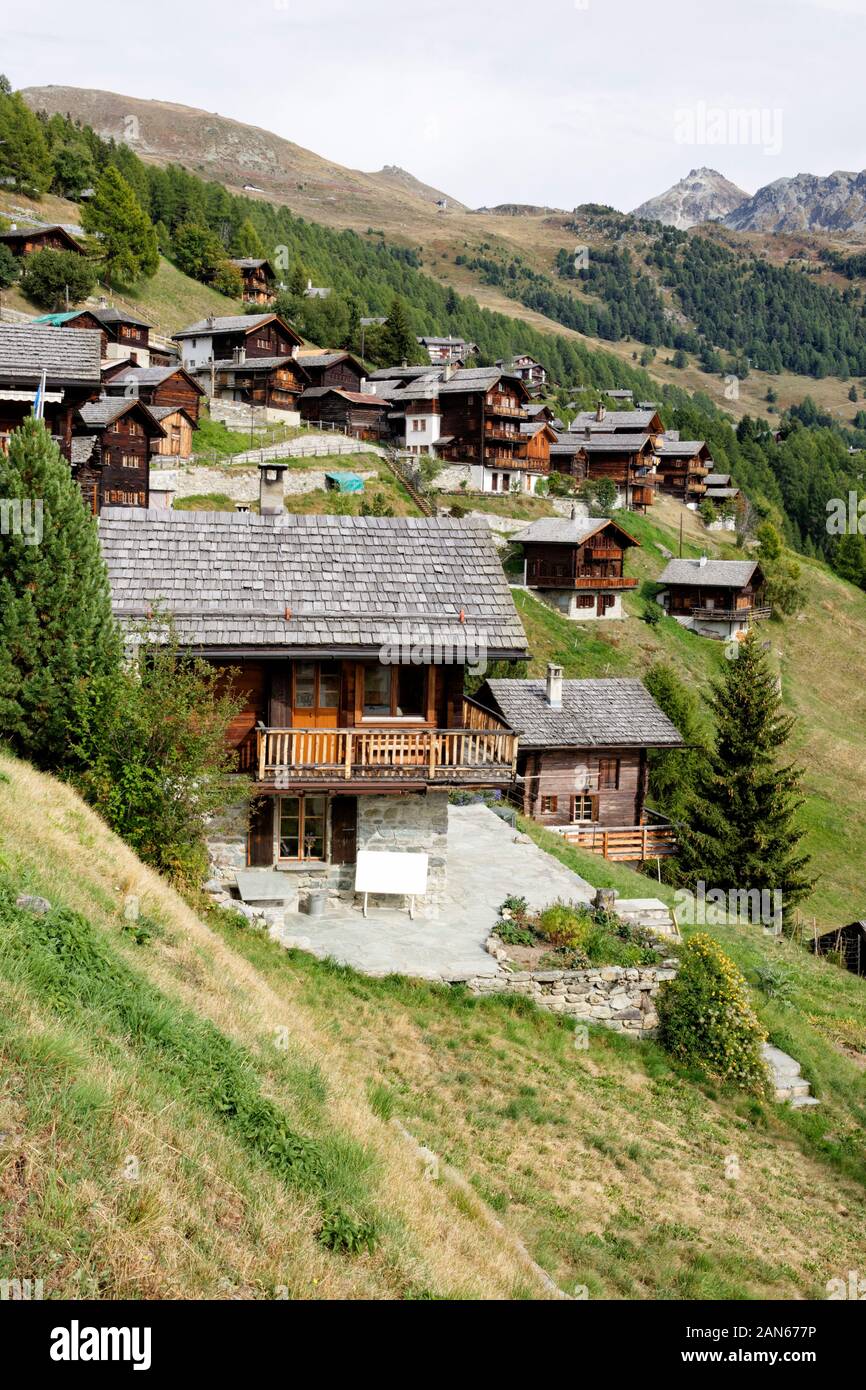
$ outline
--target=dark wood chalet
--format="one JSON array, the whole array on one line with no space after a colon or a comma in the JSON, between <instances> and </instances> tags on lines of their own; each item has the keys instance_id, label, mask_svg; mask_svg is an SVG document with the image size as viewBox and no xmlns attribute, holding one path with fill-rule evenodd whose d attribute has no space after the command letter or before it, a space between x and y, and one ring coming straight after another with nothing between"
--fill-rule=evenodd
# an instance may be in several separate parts
<instances>
[{"instance_id":1,"label":"dark wood chalet","mask_svg":"<svg viewBox=\"0 0 866 1390\"><path fill-rule=\"evenodd\" d=\"M287 322L274 313L224 316L212 316L197 322L173 335L174 340L179 344L183 366L190 370L197 369L214 361L222 364L243 361L250 358L285 358L295 355L295 349L302 345L302 339Z\"/></svg>"},{"instance_id":2,"label":"dark wood chalet","mask_svg":"<svg viewBox=\"0 0 866 1390\"><path fill-rule=\"evenodd\" d=\"M366 380L368 373L362 361L351 353L343 351L325 352L308 351L301 349L297 355L298 363L302 366L311 387L333 387L358 392Z\"/></svg>"},{"instance_id":3,"label":"dark wood chalet","mask_svg":"<svg viewBox=\"0 0 866 1390\"><path fill-rule=\"evenodd\" d=\"M478 690L477 701L494 712L519 734L517 799L524 813L564 835L567 840L610 858L637 861L671 854L675 848L673 827L646 811L649 749L683 747L683 738L637 679L600 679L562 680L562 668L550 664L546 680L491 679Z\"/></svg>"},{"instance_id":4,"label":"dark wood chalet","mask_svg":"<svg viewBox=\"0 0 866 1390\"><path fill-rule=\"evenodd\" d=\"M269 305L274 302L276 290L276 275L268 259L244 258L232 258L231 263L239 270L243 283L242 299L244 303L251 303Z\"/></svg>"},{"instance_id":5,"label":"dark wood chalet","mask_svg":"<svg viewBox=\"0 0 866 1390\"><path fill-rule=\"evenodd\" d=\"M300 362L293 356L261 357L238 354L236 358L224 361L220 360L196 370L196 378L210 397L241 403L267 411L297 412L299 400L308 385L308 377Z\"/></svg>"},{"instance_id":6,"label":"dark wood chalet","mask_svg":"<svg viewBox=\"0 0 866 1390\"><path fill-rule=\"evenodd\" d=\"M666 436L656 443L657 468L660 491L686 504L699 504L707 490L706 480L711 471L712 461L710 450L705 441L683 441Z\"/></svg>"},{"instance_id":7,"label":"dark wood chalet","mask_svg":"<svg viewBox=\"0 0 866 1390\"><path fill-rule=\"evenodd\" d=\"M586 519L552 517L538 519L511 539L524 547L524 584L571 619L614 619L623 617L622 594L637 587L638 580L624 575L624 555L626 550L640 544L617 521L601 518Z\"/></svg>"},{"instance_id":8,"label":"dark wood chalet","mask_svg":"<svg viewBox=\"0 0 866 1390\"><path fill-rule=\"evenodd\" d=\"M229 732L241 774L251 779L257 800L214 830L214 868L225 875L248 866L307 872L326 889L352 891L353 875L346 876L359 848L402 849L429 853L431 893L443 882L448 793L454 787L507 788L514 775L518 743L506 722L463 694L464 668L485 660L511 660L526 657L525 637L487 526L441 519L229 514L108 509L99 523L118 621L132 625L155 605L172 614L182 643L219 667L234 668L242 706Z\"/></svg>"},{"instance_id":9,"label":"dark wood chalet","mask_svg":"<svg viewBox=\"0 0 866 1390\"><path fill-rule=\"evenodd\" d=\"M100 333L94 330L70 333L56 327L21 325L0 325L0 448L7 449L9 435L33 412L45 372L45 389L42 395L43 417L47 428L70 463L74 423L80 406L100 395Z\"/></svg>"},{"instance_id":10,"label":"dark wood chalet","mask_svg":"<svg viewBox=\"0 0 866 1390\"><path fill-rule=\"evenodd\" d=\"M67 251L85 255L84 247L61 225L38 226L23 228L14 225L7 231L0 234L0 244L6 245L15 257L24 257L44 249Z\"/></svg>"},{"instance_id":11,"label":"dark wood chalet","mask_svg":"<svg viewBox=\"0 0 866 1390\"><path fill-rule=\"evenodd\" d=\"M95 330L101 333L103 359L127 362L134 366L148 366L150 357L149 324L124 310L106 307L97 309L86 308L75 311L42 315L32 321L37 324L58 327Z\"/></svg>"},{"instance_id":12,"label":"dark wood chalet","mask_svg":"<svg viewBox=\"0 0 866 1390\"><path fill-rule=\"evenodd\" d=\"M602 433L649 434L654 445L663 438L664 430L661 418L654 407L638 408L627 410L609 410L600 402L594 411L583 411L578 413L571 423L570 432L585 436L587 430L593 433Z\"/></svg>"},{"instance_id":13,"label":"dark wood chalet","mask_svg":"<svg viewBox=\"0 0 866 1390\"><path fill-rule=\"evenodd\" d=\"M672 559L658 579L661 588L656 597L667 613L683 625L709 636L725 639L738 637L749 628L753 620L768 617L771 611L764 598L765 580L759 564L754 560L735 561L715 560L702 556L696 559Z\"/></svg>"},{"instance_id":14,"label":"dark wood chalet","mask_svg":"<svg viewBox=\"0 0 866 1390\"><path fill-rule=\"evenodd\" d=\"M139 399L105 397L83 405L79 411L79 422L73 442L73 470L89 508L96 514L105 506L147 507L149 502L150 459L157 441L166 437L163 428Z\"/></svg>"},{"instance_id":15,"label":"dark wood chalet","mask_svg":"<svg viewBox=\"0 0 866 1390\"><path fill-rule=\"evenodd\" d=\"M615 484L620 502L628 510L645 512L653 503L658 482L654 450L651 437L646 434L588 432L580 444L579 465L587 481L609 480Z\"/></svg>"},{"instance_id":16,"label":"dark wood chalet","mask_svg":"<svg viewBox=\"0 0 866 1390\"><path fill-rule=\"evenodd\" d=\"M137 395L147 406L172 407L184 411L197 424L205 391L190 373L178 366L137 368L124 361L103 370L103 381L105 393L109 395Z\"/></svg>"},{"instance_id":17,"label":"dark wood chalet","mask_svg":"<svg viewBox=\"0 0 866 1390\"><path fill-rule=\"evenodd\" d=\"M308 423L338 428L358 439L377 440L385 437L388 431L387 420L388 402L375 395L331 387L313 387L304 391L300 398L299 406L301 418Z\"/></svg>"}]
</instances>

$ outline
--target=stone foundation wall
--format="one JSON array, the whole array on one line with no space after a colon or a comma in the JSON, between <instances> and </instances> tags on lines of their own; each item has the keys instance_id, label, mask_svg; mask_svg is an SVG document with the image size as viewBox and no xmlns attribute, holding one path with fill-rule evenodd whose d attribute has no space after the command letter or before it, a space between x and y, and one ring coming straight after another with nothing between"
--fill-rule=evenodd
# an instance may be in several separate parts
<instances>
[{"instance_id":1,"label":"stone foundation wall","mask_svg":"<svg viewBox=\"0 0 866 1390\"><path fill-rule=\"evenodd\" d=\"M231 805L222 815L212 817L207 829L206 841L212 878L228 885L235 883L234 872L247 868L248 801L243 800Z\"/></svg>"},{"instance_id":2,"label":"stone foundation wall","mask_svg":"<svg viewBox=\"0 0 866 1390\"><path fill-rule=\"evenodd\" d=\"M403 795L359 796L357 850L408 852L422 852L428 854L428 887L426 897L418 903L418 913L427 916L436 915L443 902L446 885L446 857L448 826L448 793L441 790ZM397 900L391 895L370 895L370 905L393 906Z\"/></svg>"},{"instance_id":3,"label":"stone foundation wall","mask_svg":"<svg viewBox=\"0 0 866 1390\"><path fill-rule=\"evenodd\" d=\"M666 959L658 965L635 967L609 966L584 970L558 970L504 973L494 976L477 976L467 982L468 988L475 994L516 993L530 997L542 1008L588 1023L593 1023L640 1038L650 1038L656 1035L658 1024L655 1000L662 982L676 977L678 966L676 959ZM497 939L488 940L488 950L500 960L508 952Z\"/></svg>"}]
</instances>

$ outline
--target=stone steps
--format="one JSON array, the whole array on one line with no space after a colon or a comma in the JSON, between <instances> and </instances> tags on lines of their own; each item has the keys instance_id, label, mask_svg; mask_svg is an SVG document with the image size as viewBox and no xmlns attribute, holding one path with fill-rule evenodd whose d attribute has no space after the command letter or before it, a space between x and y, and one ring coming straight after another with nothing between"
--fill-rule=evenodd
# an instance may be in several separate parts
<instances>
[{"instance_id":1,"label":"stone steps","mask_svg":"<svg viewBox=\"0 0 866 1390\"><path fill-rule=\"evenodd\" d=\"M789 1102L792 1108L805 1108L820 1104L819 1100L811 1094L810 1084L801 1074L801 1065L792 1057L770 1043L764 1043L762 1049L763 1057L770 1073L775 1098L779 1103Z\"/></svg>"}]
</instances>

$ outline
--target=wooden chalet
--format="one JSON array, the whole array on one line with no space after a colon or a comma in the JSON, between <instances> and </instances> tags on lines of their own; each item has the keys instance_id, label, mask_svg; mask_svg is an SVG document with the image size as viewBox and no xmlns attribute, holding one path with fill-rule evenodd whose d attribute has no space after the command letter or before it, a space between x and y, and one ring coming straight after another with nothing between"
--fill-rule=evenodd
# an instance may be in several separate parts
<instances>
[{"instance_id":1,"label":"wooden chalet","mask_svg":"<svg viewBox=\"0 0 866 1390\"><path fill-rule=\"evenodd\" d=\"M250 810L245 801L215 829L211 846L215 871L227 880L249 865L286 872L286 896L301 886L351 892L358 849L398 849L429 854L431 897L444 886L448 794L454 787L507 788L514 777L518 741L505 721L463 695L464 667L480 659L511 660L527 656L525 637L487 526L441 519L229 514L107 509L99 523L118 621L132 626L155 605L172 615L182 644L222 669L234 668L243 704L229 731L240 774L252 782L255 797Z\"/></svg>"},{"instance_id":2,"label":"wooden chalet","mask_svg":"<svg viewBox=\"0 0 866 1390\"><path fill-rule=\"evenodd\" d=\"M388 432L387 418L389 402L376 395L328 386L307 388L301 395L299 405L301 419L308 423L342 430L356 438L374 441L385 438Z\"/></svg>"},{"instance_id":3,"label":"wooden chalet","mask_svg":"<svg viewBox=\"0 0 866 1390\"><path fill-rule=\"evenodd\" d=\"M351 391L360 392L368 374L363 362L353 354L347 351L327 351L323 352L301 349L297 355L297 361L306 374L309 386L314 388L325 387L334 387Z\"/></svg>"},{"instance_id":4,"label":"wooden chalet","mask_svg":"<svg viewBox=\"0 0 866 1390\"><path fill-rule=\"evenodd\" d=\"M149 336L151 325L124 310L106 307L102 308L84 308L80 310L42 315L33 320L34 324L79 329L83 328L100 332L102 337L102 357L104 361L129 363L133 366L149 367L150 363L150 351Z\"/></svg>"},{"instance_id":5,"label":"wooden chalet","mask_svg":"<svg viewBox=\"0 0 866 1390\"><path fill-rule=\"evenodd\" d=\"M657 471L659 479L659 491L673 497L687 505L698 505L707 491L707 479L712 467L711 453L705 441L684 441L665 435L656 445Z\"/></svg>"},{"instance_id":6,"label":"wooden chalet","mask_svg":"<svg viewBox=\"0 0 866 1390\"><path fill-rule=\"evenodd\" d=\"M582 411L575 416L570 425L570 431L585 436L587 431L594 433L624 433L628 434L645 433L649 435L654 446L664 436L664 429L661 418L655 408L639 408L627 410L608 410L600 401L594 411Z\"/></svg>"},{"instance_id":7,"label":"wooden chalet","mask_svg":"<svg viewBox=\"0 0 866 1390\"><path fill-rule=\"evenodd\" d=\"M150 462L156 441L164 438L164 429L139 398L104 397L80 407L78 424L72 443L73 472L79 483L87 505L97 515L104 506L148 507Z\"/></svg>"},{"instance_id":8,"label":"wooden chalet","mask_svg":"<svg viewBox=\"0 0 866 1390\"><path fill-rule=\"evenodd\" d=\"M705 496L716 504L733 503L742 497L740 489L734 484L730 474L714 472L709 472L705 478Z\"/></svg>"},{"instance_id":9,"label":"wooden chalet","mask_svg":"<svg viewBox=\"0 0 866 1390\"><path fill-rule=\"evenodd\" d=\"M538 391L547 382L547 369L530 354L522 353L508 359L499 359L494 365L516 376L523 381L530 391Z\"/></svg>"},{"instance_id":10,"label":"wooden chalet","mask_svg":"<svg viewBox=\"0 0 866 1390\"><path fill-rule=\"evenodd\" d=\"M453 365L465 363L469 357L478 354L478 344L455 337L444 337L420 336L417 340L420 346L426 350L432 365Z\"/></svg>"},{"instance_id":11,"label":"wooden chalet","mask_svg":"<svg viewBox=\"0 0 866 1390\"><path fill-rule=\"evenodd\" d=\"M545 476L550 470L550 447L556 436L548 424L533 424L530 432L524 433L521 427L529 423L525 407L528 399L526 388L520 380L494 367L457 369L447 366L416 377L403 386L390 390L392 422L403 427L405 448L414 453L433 453L446 462L467 464L471 487L486 492L534 491L539 477Z\"/></svg>"},{"instance_id":12,"label":"wooden chalet","mask_svg":"<svg viewBox=\"0 0 866 1390\"><path fill-rule=\"evenodd\" d=\"M101 336L95 329L73 333L54 327L34 327L28 325L0 325L0 448L7 449L9 436L34 410L44 371L43 416L46 427L59 446L65 458L71 462L71 447L77 412L87 401L98 398L101 390L100 373Z\"/></svg>"},{"instance_id":13,"label":"wooden chalet","mask_svg":"<svg viewBox=\"0 0 866 1390\"><path fill-rule=\"evenodd\" d=\"M0 233L0 244L4 245L17 257L22 258L44 249L67 251L82 255L86 254L84 247L61 225L37 226L21 228L13 224L8 231Z\"/></svg>"},{"instance_id":14,"label":"wooden chalet","mask_svg":"<svg viewBox=\"0 0 866 1390\"><path fill-rule=\"evenodd\" d=\"M477 702L494 712L519 734L516 797L524 813L560 833L572 843L614 859L637 861L669 855L675 850L673 827L658 817L649 817L646 806L649 749L683 747L682 736L637 679L595 679L563 680L561 667L550 663L546 680L490 679L477 691Z\"/></svg>"},{"instance_id":15,"label":"wooden chalet","mask_svg":"<svg viewBox=\"0 0 866 1390\"><path fill-rule=\"evenodd\" d=\"M771 610L764 600L764 577L759 564L752 560L715 560L702 556L696 559L672 559L659 577L660 590L656 597L667 613L682 624L704 635L724 639L736 638L748 630L753 620L769 617Z\"/></svg>"},{"instance_id":16,"label":"wooden chalet","mask_svg":"<svg viewBox=\"0 0 866 1390\"><path fill-rule=\"evenodd\" d=\"M189 372L179 366L137 368L126 361L107 367L102 373L104 390L107 395L137 395L147 406L170 407L185 411L196 425L205 394L204 389Z\"/></svg>"},{"instance_id":17,"label":"wooden chalet","mask_svg":"<svg viewBox=\"0 0 866 1390\"><path fill-rule=\"evenodd\" d=\"M616 485L618 502L629 511L645 512L653 503L658 482L655 453L651 437L644 433L608 432L587 432L580 444L577 467L587 481L607 479Z\"/></svg>"},{"instance_id":18,"label":"wooden chalet","mask_svg":"<svg viewBox=\"0 0 866 1390\"><path fill-rule=\"evenodd\" d=\"M511 538L524 549L524 585L573 620L618 619L624 617L622 599L624 592L637 588L638 580L624 575L624 555L626 550L640 544L617 521L601 518L586 519L551 517L537 520Z\"/></svg>"},{"instance_id":19,"label":"wooden chalet","mask_svg":"<svg viewBox=\"0 0 866 1390\"><path fill-rule=\"evenodd\" d=\"M239 270L243 283L242 301L246 303L270 305L275 300L277 277L268 259L245 258L232 258L231 263Z\"/></svg>"},{"instance_id":20,"label":"wooden chalet","mask_svg":"<svg viewBox=\"0 0 866 1390\"><path fill-rule=\"evenodd\" d=\"M192 324L172 336L179 345L183 366L189 370L196 370L214 361L223 364L246 360L250 358L285 358L295 355L295 349L301 346L303 340L289 324L275 313L211 316Z\"/></svg>"},{"instance_id":21,"label":"wooden chalet","mask_svg":"<svg viewBox=\"0 0 866 1390\"><path fill-rule=\"evenodd\" d=\"M289 413L298 419L299 399L309 383L307 375L297 359L292 355L244 357L241 350L232 359L215 361L207 366L196 369L196 378L208 395L215 399L232 401L260 409L269 418L279 419Z\"/></svg>"}]
</instances>

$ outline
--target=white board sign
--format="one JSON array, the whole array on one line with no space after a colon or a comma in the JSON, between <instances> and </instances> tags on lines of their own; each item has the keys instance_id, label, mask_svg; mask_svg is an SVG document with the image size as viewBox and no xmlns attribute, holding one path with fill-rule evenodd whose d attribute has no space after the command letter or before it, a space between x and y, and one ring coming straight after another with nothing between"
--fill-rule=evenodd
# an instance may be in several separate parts
<instances>
[{"instance_id":1,"label":"white board sign","mask_svg":"<svg viewBox=\"0 0 866 1390\"><path fill-rule=\"evenodd\" d=\"M355 888L357 892L396 894L413 896L425 894L427 886L428 858L427 853L403 853L384 851L370 851L362 850L357 853Z\"/></svg>"}]
</instances>

